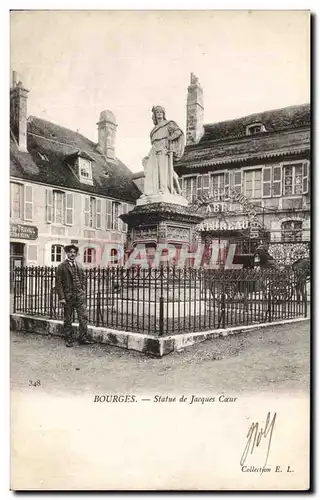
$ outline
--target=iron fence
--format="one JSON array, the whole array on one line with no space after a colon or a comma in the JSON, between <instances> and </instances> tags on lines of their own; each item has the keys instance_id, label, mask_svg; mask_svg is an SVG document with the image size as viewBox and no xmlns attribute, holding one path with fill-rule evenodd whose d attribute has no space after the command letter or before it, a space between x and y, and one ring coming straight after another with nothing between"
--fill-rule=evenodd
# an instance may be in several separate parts
<instances>
[{"instance_id":1,"label":"iron fence","mask_svg":"<svg viewBox=\"0 0 320 500\"><path fill-rule=\"evenodd\" d=\"M202 268L198 269L187 269L163 267L158 269L91 268L86 270L86 293L89 324L121 330L147 333L155 336L168 335L185 332L195 332L234 326L239 326L307 316L307 301L306 276L290 269L279 270L271 269L214 270ZM55 289L55 268L47 267L20 267L13 272L13 312L55 319L63 319L63 308L60 304Z\"/></svg>"}]
</instances>

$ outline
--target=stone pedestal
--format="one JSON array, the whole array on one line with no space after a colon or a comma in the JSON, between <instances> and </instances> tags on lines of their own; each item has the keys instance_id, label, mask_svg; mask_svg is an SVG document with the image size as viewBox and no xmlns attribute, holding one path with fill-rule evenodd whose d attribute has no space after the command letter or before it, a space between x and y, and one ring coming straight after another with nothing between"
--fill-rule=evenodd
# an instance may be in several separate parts
<instances>
[{"instance_id":1,"label":"stone pedestal","mask_svg":"<svg viewBox=\"0 0 320 500\"><path fill-rule=\"evenodd\" d=\"M188 202L183 196L167 194L165 195L157 195L149 197L142 197L138 199L136 207L130 212L119 217L128 225L126 248L129 253L138 244L144 244L150 247L160 244L173 244L177 247L192 243L195 226L203 220L204 216L193 211L188 206Z\"/></svg>"},{"instance_id":2,"label":"stone pedestal","mask_svg":"<svg viewBox=\"0 0 320 500\"><path fill-rule=\"evenodd\" d=\"M183 206L187 206L188 204L188 200L182 196L177 194L172 194L169 193L165 194L160 194L149 196L143 195L137 200L136 205L137 206L150 205L156 203L164 203L178 205Z\"/></svg>"}]
</instances>

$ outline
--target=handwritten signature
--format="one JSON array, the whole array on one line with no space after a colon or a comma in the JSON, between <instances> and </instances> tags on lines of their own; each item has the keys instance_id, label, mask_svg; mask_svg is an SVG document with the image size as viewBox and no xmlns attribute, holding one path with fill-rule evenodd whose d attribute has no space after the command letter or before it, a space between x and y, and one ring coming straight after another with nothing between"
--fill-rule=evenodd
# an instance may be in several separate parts
<instances>
[{"instance_id":1,"label":"handwritten signature","mask_svg":"<svg viewBox=\"0 0 320 500\"><path fill-rule=\"evenodd\" d=\"M266 421L264 427L261 424L259 430L259 423L257 422L252 423L247 434L247 442L240 461L240 465L243 466L245 463L251 447L251 451L250 454L252 455L253 451L260 445L261 441L269 437L268 446L265 461L263 468L266 466L269 455L272 437L277 414L276 412L270 422L270 412L268 412Z\"/></svg>"}]
</instances>

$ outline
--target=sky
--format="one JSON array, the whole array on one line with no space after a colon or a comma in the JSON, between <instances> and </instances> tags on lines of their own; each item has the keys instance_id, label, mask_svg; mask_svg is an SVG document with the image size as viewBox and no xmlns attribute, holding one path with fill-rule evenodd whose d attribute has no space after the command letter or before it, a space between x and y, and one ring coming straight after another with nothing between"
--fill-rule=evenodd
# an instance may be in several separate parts
<instances>
[{"instance_id":1,"label":"sky","mask_svg":"<svg viewBox=\"0 0 320 500\"><path fill-rule=\"evenodd\" d=\"M265 110L310 102L309 59L309 13L305 11L67 11L33 11L11 11L10 63L28 90L28 115L34 115L74 130L97 142L97 124L101 110L110 109L117 119L116 154L133 172L143 170L141 160L150 150L149 135L152 128L151 109L154 104L165 106L168 119L174 119L185 131L187 90L191 71L198 77L204 92L204 123L211 123L230 119Z\"/></svg>"}]
</instances>

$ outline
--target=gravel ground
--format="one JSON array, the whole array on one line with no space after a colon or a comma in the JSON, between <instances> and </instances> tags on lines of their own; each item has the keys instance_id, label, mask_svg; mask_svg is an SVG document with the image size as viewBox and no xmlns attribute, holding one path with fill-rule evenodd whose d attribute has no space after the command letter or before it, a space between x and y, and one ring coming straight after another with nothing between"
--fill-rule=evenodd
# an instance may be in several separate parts
<instances>
[{"instance_id":1,"label":"gravel ground","mask_svg":"<svg viewBox=\"0 0 320 500\"><path fill-rule=\"evenodd\" d=\"M86 391L97 393L137 393L164 392L221 391L243 392L270 391L308 391L309 381L309 336L310 325L309 321L285 325L269 327L235 336L225 337L203 342L162 358L152 358L133 351L127 351L116 347L104 345L78 346L68 350L61 338L27 334L11 332L11 383L13 389L29 388L29 380L35 381L40 380L42 390L58 392L76 393Z\"/></svg>"}]
</instances>

